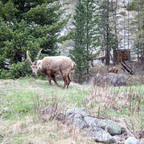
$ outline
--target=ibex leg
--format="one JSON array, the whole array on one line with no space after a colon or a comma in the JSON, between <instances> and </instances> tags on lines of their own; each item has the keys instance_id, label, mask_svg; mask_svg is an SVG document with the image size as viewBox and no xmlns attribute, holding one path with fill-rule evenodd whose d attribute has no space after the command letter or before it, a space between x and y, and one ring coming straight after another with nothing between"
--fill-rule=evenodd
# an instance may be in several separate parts
<instances>
[{"instance_id":1,"label":"ibex leg","mask_svg":"<svg viewBox=\"0 0 144 144\"><path fill-rule=\"evenodd\" d=\"M47 71L47 76L50 86L51 84L51 72L49 71Z\"/></svg>"},{"instance_id":2,"label":"ibex leg","mask_svg":"<svg viewBox=\"0 0 144 144\"><path fill-rule=\"evenodd\" d=\"M58 85L57 81L56 80L55 75L53 75L51 76L56 85Z\"/></svg>"}]
</instances>

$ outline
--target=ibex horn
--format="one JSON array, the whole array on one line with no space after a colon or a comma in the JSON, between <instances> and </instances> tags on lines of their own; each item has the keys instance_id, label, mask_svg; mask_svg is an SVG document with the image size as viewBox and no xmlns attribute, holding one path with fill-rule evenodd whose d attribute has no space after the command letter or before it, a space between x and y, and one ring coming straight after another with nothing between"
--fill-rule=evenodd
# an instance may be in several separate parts
<instances>
[{"instance_id":1,"label":"ibex horn","mask_svg":"<svg viewBox=\"0 0 144 144\"><path fill-rule=\"evenodd\" d=\"M32 65L32 62L29 56L29 55L27 50L26 56L27 54L27 58L30 64Z\"/></svg>"},{"instance_id":2,"label":"ibex horn","mask_svg":"<svg viewBox=\"0 0 144 144\"><path fill-rule=\"evenodd\" d=\"M37 62L41 53L42 49L41 49L38 54L35 60L35 64Z\"/></svg>"}]
</instances>

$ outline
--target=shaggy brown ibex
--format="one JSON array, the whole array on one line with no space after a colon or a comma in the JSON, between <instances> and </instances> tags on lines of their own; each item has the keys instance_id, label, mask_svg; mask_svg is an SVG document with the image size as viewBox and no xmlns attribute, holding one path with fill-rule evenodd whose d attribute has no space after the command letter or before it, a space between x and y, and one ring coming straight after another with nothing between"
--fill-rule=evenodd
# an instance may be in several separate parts
<instances>
[{"instance_id":1,"label":"shaggy brown ibex","mask_svg":"<svg viewBox=\"0 0 144 144\"><path fill-rule=\"evenodd\" d=\"M57 86L58 85L56 79L55 80L55 75L62 75L64 82L64 88L67 87L67 89L69 85L71 81L71 80L69 76L70 73L75 69L76 65L69 57L63 56L53 56L45 57L41 60L38 60L42 50L40 50L34 62L32 62L29 56L28 51L27 52L27 58L31 66L31 68L33 72L34 75L37 75L37 72L39 72L48 77L49 84L51 85L51 77Z\"/></svg>"}]
</instances>

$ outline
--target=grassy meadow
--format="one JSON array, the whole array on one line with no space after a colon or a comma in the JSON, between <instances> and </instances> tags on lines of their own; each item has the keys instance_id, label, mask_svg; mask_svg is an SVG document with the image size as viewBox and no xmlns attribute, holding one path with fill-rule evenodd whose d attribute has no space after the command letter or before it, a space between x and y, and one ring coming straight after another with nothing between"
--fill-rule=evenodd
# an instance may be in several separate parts
<instances>
[{"instance_id":1,"label":"grassy meadow","mask_svg":"<svg viewBox=\"0 0 144 144\"><path fill-rule=\"evenodd\" d=\"M132 133L144 130L144 86L119 87L102 88L94 86L78 85L80 84L71 83L68 90L63 88L63 82L59 80L59 86L56 86L53 82L53 86L49 86L48 81L44 80L29 78L22 78L24 79L10 80L0 80L0 143L5 144L39 144L43 143L50 144L91 144L95 143L91 138L83 136L74 126L68 126L55 118L47 115L43 116L41 113L47 106L52 107L58 111L64 113L66 109L76 107L85 107L87 112L91 115L97 117L102 118L106 118L119 121L124 124L129 128Z\"/></svg>"}]
</instances>

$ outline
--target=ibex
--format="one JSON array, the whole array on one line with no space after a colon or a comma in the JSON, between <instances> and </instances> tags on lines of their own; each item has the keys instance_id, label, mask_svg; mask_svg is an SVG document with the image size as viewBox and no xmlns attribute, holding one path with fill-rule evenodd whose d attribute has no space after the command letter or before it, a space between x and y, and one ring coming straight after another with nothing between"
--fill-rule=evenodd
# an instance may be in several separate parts
<instances>
[{"instance_id":1,"label":"ibex","mask_svg":"<svg viewBox=\"0 0 144 144\"><path fill-rule=\"evenodd\" d=\"M42 74L47 76L50 86L51 84L51 77L57 86L58 84L55 78L55 75L62 75L64 82L64 88L67 87L67 89L69 85L71 81L71 80L69 76L70 73L75 69L76 65L69 57L63 56L51 56L45 57L41 60L38 60L42 50L40 50L34 62L32 62L29 56L28 51L27 52L27 58L31 66L32 71L34 75L37 75L37 72L43 73Z\"/></svg>"}]
</instances>

